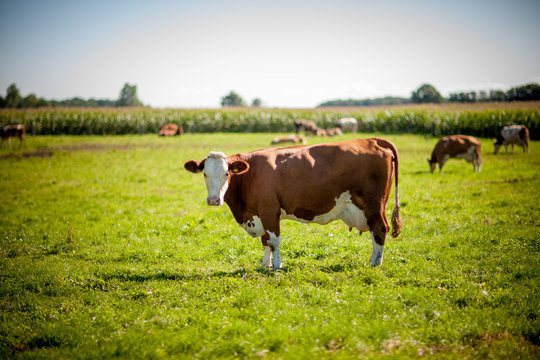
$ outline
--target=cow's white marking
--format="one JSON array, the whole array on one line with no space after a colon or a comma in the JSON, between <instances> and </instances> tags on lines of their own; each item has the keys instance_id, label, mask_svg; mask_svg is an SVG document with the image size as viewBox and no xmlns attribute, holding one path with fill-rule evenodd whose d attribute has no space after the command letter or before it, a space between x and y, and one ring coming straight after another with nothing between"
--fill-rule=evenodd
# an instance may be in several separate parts
<instances>
[{"instance_id":1,"label":"cow's white marking","mask_svg":"<svg viewBox=\"0 0 540 360\"><path fill-rule=\"evenodd\" d=\"M312 220L308 220L299 218L292 214L287 214L283 208L281 211L280 220L289 219L304 223L317 223L323 225L335 220L341 220L347 225L358 229L361 231L369 231L365 214L362 210L352 203L350 191L346 191L335 199L335 206L327 213L315 216ZM265 232L269 234L268 246L264 246L264 255L262 265L264 267L270 266L271 259L273 269L278 269L282 266L279 253L280 243L280 237L270 231L265 231L261 220L259 216L255 215L253 217L240 225L250 236L255 237L263 236ZM382 261L382 246L378 245L374 241L374 252L372 256L377 258L376 263L372 260L372 265L379 265ZM375 249L378 249L376 254Z\"/></svg>"},{"instance_id":2,"label":"cow's white marking","mask_svg":"<svg viewBox=\"0 0 540 360\"><path fill-rule=\"evenodd\" d=\"M327 213L315 216L312 220L308 220L296 217L294 214L287 214L285 210L281 208L281 214L280 219L286 219L293 220L304 223L316 223L324 225L335 220L342 220L347 225L358 229L362 231L367 231L368 229L366 216L364 212L352 203L350 191L346 191L335 199L336 205Z\"/></svg>"},{"instance_id":3,"label":"cow's white marking","mask_svg":"<svg viewBox=\"0 0 540 360\"><path fill-rule=\"evenodd\" d=\"M473 162L476 156L475 153L475 146L473 145L467 149L467 152L458 154L457 153L456 158L460 159L464 159L468 162ZM445 155L445 157L447 156L449 155Z\"/></svg>"},{"instance_id":4,"label":"cow's white marking","mask_svg":"<svg viewBox=\"0 0 540 360\"><path fill-rule=\"evenodd\" d=\"M443 165L450 159L450 155L449 154L445 154L442 160L440 165L440 169L442 169Z\"/></svg>"},{"instance_id":5,"label":"cow's white marking","mask_svg":"<svg viewBox=\"0 0 540 360\"><path fill-rule=\"evenodd\" d=\"M205 179L208 195L207 201L209 205L223 205L224 196L228 188L228 165L225 154L220 152L211 152L205 160L204 171Z\"/></svg>"},{"instance_id":6,"label":"cow's white marking","mask_svg":"<svg viewBox=\"0 0 540 360\"><path fill-rule=\"evenodd\" d=\"M261 220L258 216L255 215L249 220L244 223L240 224L240 225L249 235L253 237L257 237L262 236L265 232Z\"/></svg>"},{"instance_id":7,"label":"cow's white marking","mask_svg":"<svg viewBox=\"0 0 540 360\"><path fill-rule=\"evenodd\" d=\"M267 231L270 237L268 241L269 246L272 252L272 261L273 269L275 270L281 268L282 266L280 258L280 240L279 236L270 231Z\"/></svg>"},{"instance_id":8,"label":"cow's white marking","mask_svg":"<svg viewBox=\"0 0 540 360\"><path fill-rule=\"evenodd\" d=\"M371 262L371 266L377 266L382 264L383 257L384 245L380 245L376 243L373 233L371 233L372 240L373 244L373 249L372 254L370 260Z\"/></svg>"},{"instance_id":9,"label":"cow's white marking","mask_svg":"<svg viewBox=\"0 0 540 360\"><path fill-rule=\"evenodd\" d=\"M263 258L262 265L263 268L267 268L271 266L271 251L270 246L264 246L264 254Z\"/></svg>"}]
</instances>

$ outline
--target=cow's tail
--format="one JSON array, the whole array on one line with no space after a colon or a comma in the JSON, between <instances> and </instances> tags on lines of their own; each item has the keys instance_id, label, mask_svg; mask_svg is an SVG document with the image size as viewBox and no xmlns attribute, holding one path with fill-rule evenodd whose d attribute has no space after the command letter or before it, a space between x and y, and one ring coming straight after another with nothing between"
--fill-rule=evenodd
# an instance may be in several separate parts
<instances>
[{"instance_id":1,"label":"cow's tail","mask_svg":"<svg viewBox=\"0 0 540 360\"><path fill-rule=\"evenodd\" d=\"M395 238L399 236L401 232L402 224L402 220L400 212L400 206L398 193L399 163L399 158L398 151L395 145L391 142L385 139L379 138L375 138L377 144L392 151L393 155L392 162L394 166L395 176L394 178L395 182L395 193L394 206L391 220L392 224L392 229L391 236Z\"/></svg>"}]
</instances>

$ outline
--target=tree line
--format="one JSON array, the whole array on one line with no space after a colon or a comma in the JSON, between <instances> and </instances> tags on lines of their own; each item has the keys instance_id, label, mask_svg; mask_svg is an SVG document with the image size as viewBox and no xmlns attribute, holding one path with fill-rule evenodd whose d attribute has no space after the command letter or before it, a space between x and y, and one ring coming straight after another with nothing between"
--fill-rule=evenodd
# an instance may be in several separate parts
<instances>
[{"instance_id":1,"label":"tree line","mask_svg":"<svg viewBox=\"0 0 540 360\"><path fill-rule=\"evenodd\" d=\"M433 85L425 83L411 93L411 98L395 97L390 96L381 98L357 100L353 99L325 101L316 107L324 107L371 106L384 106L414 103L442 103L446 102L467 103L486 102L490 101L499 102L525 101L540 100L540 84L532 83L512 88L506 91L499 90L481 91L473 91L452 93L445 99ZM14 83L8 87L5 97L0 96L0 108L28 108L51 107L124 107L143 106L137 95L137 86L126 83L122 89L117 100L101 99L83 99L78 97L62 100L49 100L38 97L32 93L23 97ZM246 102L235 91L231 91L220 99L222 107L239 106L246 106ZM261 99L255 98L251 103L251 107L260 107L262 103Z\"/></svg>"},{"instance_id":2,"label":"tree line","mask_svg":"<svg viewBox=\"0 0 540 360\"><path fill-rule=\"evenodd\" d=\"M223 107L234 106L247 106L247 104L240 95L233 91L231 91L226 95L221 98L221 104ZM258 107L262 106L262 102L260 98L254 98L251 103L251 107Z\"/></svg>"},{"instance_id":3,"label":"tree line","mask_svg":"<svg viewBox=\"0 0 540 360\"><path fill-rule=\"evenodd\" d=\"M32 93L23 97L15 84L11 84L7 89L5 97L0 96L0 108L7 108L18 109L48 107L126 107L143 106L143 103L138 99L137 92L137 86L126 83L123 87L117 100L103 99L83 99L78 97L62 100L49 100L39 97Z\"/></svg>"},{"instance_id":4,"label":"tree line","mask_svg":"<svg viewBox=\"0 0 540 360\"><path fill-rule=\"evenodd\" d=\"M334 100L321 103L318 107L345 106L366 106L389 105L396 105L412 103L441 103L448 102L465 103L488 102L503 102L540 100L540 85L535 83L531 83L522 86L514 87L506 91L501 90L479 91L474 91L451 93L448 98L444 98L435 87L430 84L424 84L414 91L412 93L410 98L392 97L358 100L351 99L345 100Z\"/></svg>"}]
</instances>

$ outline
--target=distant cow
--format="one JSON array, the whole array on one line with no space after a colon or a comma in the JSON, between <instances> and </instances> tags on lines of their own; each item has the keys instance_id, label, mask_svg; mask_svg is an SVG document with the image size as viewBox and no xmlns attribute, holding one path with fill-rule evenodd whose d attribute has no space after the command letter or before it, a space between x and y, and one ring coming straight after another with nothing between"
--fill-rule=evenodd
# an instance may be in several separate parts
<instances>
[{"instance_id":1,"label":"distant cow","mask_svg":"<svg viewBox=\"0 0 540 360\"><path fill-rule=\"evenodd\" d=\"M8 139L8 145L11 149L11 138L16 137L20 139L19 147L22 146L26 136L26 131L25 126L21 124L15 125L8 125L6 126L0 125L0 132L1 138L0 147L2 147L4 140Z\"/></svg>"},{"instance_id":2,"label":"distant cow","mask_svg":"<svg viewBox=\"0 0 540 360\"><path fill-rule=\"evenodd\" d=\"M288 135L290 136L287 136L275 137L271 143L272 145L284 143L306 144L307 142L304 136Z\"/></svg>"},{"instance_id":3,"label":"distant cow","mask_svg":"<svg viewBox=\"0 0 540 360\"><path fill-rule=\"evenodd\" d=\"M183 166L192 173L203 172L208 193L207 204L217 206L227 203L237 223L252 237L261 237L264 250L262 267L281 268L280 251L280 220L288 219L306 223L326 224L340 218L350 229L355 228L361 232L370 231L373 244L371 266L381 265L386 236L390 229L386 215L386 206L394 179L395 183L394 209L392 216L392 236L397 237L402 229L398 193L398 172L399 163L398 152L394 144L382 138L370 138L315 145L268 149L228 156L220 152L212 152L202 161L187 161Z\"/></svg>"},{"instance_id":4,"label":"distant cow","mask_svg":"<svg viewBox=\"0 0 540 360\"><path fill-rule=\"evenodd\" d=\"M468 162L473 162L473 170L480 172L482 163L481 154L481 145L479 140L473 137L464 135L450 135L439 140L434 149L431 156L428 160L431 172L434 172L437 162L439 165L439 172L441 172L443 166L448 159L453 158L465 159Z\"/></svg>"},{"instance_id":5,"label":"distant cow","mask_svg":"<svg viewBox=\"0 0 540 360\"><path fill-rule=\"evenodd\" d=\"M159 132L159 136L169 136L182 135L183 133L183 127L175 124L170 123L165 125L164 125Z\"/></svg>"},{"instance_id":6,"label":"distant cow","mask_svg":"<svg viewBox=\"0 0 540 360\"><path fill-rule=\"evenodd\" d=\"M298 135L300 131L304 131L306 135L317 135L318 130L320 130L316 124L312 121L304 120L298 120L296 121L295 122L295 133Z\"/></svg>"},{"instance_id":7,"label":"distant cow","mask_svg":"<svg viewBox=\"0 0 540 360\"><path fill-rule=\"evenodd\" d=\"M514 151L514 144L518 145L523 147L523 151L529 153L529 132L527 128L523 125L514 125L510 126L507 126L502 129L501 133L494 142L494 154L497 154L502 144L505 148L505 152L507 152L508 146L510 143L512 146L512 154Z\"/></svg>"},{"instance_id":8,"label":"distant cow","mask_svg":"<svg viewBox=\"0 0 540 360\"><path fill-rule=\"evenodd\" d=\"M351 131L354 133L356 133L358 129L358 123L356 119L351 117L346 117L348 118L342 118L338 120L337 119L336 125L344 131Z\"/></svg>"},{"instance_id":9,"label":"distant cow","mask_svg":"<svg viewBox=\"0 0 540 360\"><path fill-rule=\"evenodd\" d=\"M341 128L337 127L336 128L332 128L328 129L325 130L327 135L328 136L332 137L335 136L339 136L343 135Z\"/></svg>"}]
</instances>

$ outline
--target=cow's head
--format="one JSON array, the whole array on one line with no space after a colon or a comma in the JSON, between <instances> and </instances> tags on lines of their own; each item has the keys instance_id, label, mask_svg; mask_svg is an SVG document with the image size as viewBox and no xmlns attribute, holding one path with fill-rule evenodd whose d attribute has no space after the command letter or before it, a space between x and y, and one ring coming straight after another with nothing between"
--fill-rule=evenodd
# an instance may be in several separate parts
<instances>
[{"instance_id":1,"label":"cow's head","mask_svg":"<svg viewBox=\"0 0 540 360\"><path fill-rule=\"evenodd\" d=\"M502 135L498 135L496 139L494 141L494 154L498 154L497 153L504 142L504 137L503 139Z\"/></svg>"},{"instance_id":2,"label":"cow's head","mask_svg":"<svg viewBox=\"0 0 540 360\"><path fill-rule=\"evenodd\" d=\"M436 167L437 161L432 159L427 159L427 161L428 161L431 173L433 173L435 171Z\"/></svg>"},{"instance_id":3,"label":"cow's head","mask_svg":"<svg viewBox=\"0 0 540 360\"><path fill-rule=\"evenodd\" d=\"M207 200L207 204L210 205L218 206L223 204L225 194L229 185L231 176L239 175L244 173L250 168L247 162L240 160L230 162L224 153L218 152L211 152L205 159L199 162L193 160L189 161L184 164L185 169L191 172L196 173L203 171L208 195Z\"/></svg>"}]
</instances>

